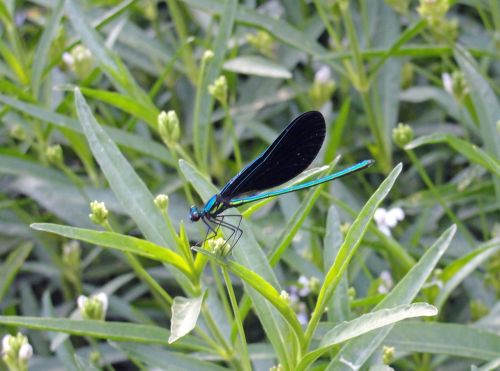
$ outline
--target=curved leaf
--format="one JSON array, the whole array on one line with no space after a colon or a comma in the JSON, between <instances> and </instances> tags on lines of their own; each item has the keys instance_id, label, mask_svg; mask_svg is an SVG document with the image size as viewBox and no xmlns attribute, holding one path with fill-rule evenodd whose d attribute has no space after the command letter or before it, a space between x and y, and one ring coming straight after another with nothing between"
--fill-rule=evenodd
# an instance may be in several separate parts
<instances>
[{"instance_id":1,"label":"curved leaf","mask_svg":"<svg viewBox=\"0 0 500 371\"><path fill-rule=\"evenodd\" d=\"M188 276L190 276L190 270L184 259L179 255L171 250L148 241L134 237L112 232L91 230L61 225L46 223L37 223L30 225L33 229L57 234L68 238L75 239L101 246L107 247L126 252L146 257L147 258L170 264L178 269Z\"/></svg>"}]
</instances>

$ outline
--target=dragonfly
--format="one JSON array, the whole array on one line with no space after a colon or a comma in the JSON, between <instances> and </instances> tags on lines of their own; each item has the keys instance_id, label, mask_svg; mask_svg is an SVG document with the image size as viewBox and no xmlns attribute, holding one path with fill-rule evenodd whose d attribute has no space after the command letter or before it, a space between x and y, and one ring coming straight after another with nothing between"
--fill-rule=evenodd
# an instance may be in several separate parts
<instances>
[{"instance_id":1,"label":"dragonfly","mask_svg":"<svg viewBox=\"0 0 500 371\"><path fill-rule=\"evenodd\" d=\"M234 240L230 250L236 246L244 231L240 228L242 216L238 214L222 214L228 209L265 199L305 189L349 175L366 168L374 164L374 160L370 159L362 161L342 170L323 177L302 183L279 189L273 189L293 179L305 170L316 157L322 146L326 133L326 127L323 115L317 111L308 111L295 118L280 134L269 147L231 179L227 183L220 192L212 196L203 207L190 206L189 217L192 222L202 221L207 227L207 233L202 243L211 238L210 233L216 236L220 227L226 228L230 233L226 241ZM237 222L232 224L228 222L228 217L234 217Z\"/></svg>"}]
</instances>

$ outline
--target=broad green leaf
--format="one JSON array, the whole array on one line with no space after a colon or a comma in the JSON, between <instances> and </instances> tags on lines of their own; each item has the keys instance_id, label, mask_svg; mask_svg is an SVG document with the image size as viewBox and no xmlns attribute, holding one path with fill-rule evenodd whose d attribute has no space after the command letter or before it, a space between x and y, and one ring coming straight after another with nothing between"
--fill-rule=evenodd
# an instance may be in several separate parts
<instances>
[{"instance_id":1,"label":"broad green leaf","mask_svg":"<svg viewBox=\"0 0 500 371\"><path fill-rule=\"evenodd\" d=\"M324 239L323 257L324 261L323 268L324 273L328 271L334 262L343 241L343 236L340 227L340 217L335 206L331 206L328 212L326 226L326 231ZM348 320L350 316L349 296L347 292L348 288L348 281L347 272L344 273L328 304L328 317L330 321L340 322Z\"/></svg>"},{"instance_id":2,"label":"broad green leaf","mask_svg":"<svg viewBox=\"0 0 500 371\"><path fill-rule=\"evenodd\" d=\"M12 175L25 176L27 175L42 179L49 181L70 184L69 180L60 171L50 168L42 166L38 163L27 158L7 155L2 154L0 150L0 174L8 174Z\"/></svg>"},{"instance_id":3,"label":"broad green leaf","mask_svg":"<svg viewBox=\"0 0 500 371\"><path fill-rule=\"evenodd\" d=\"M395 58L390 58L392 52L405 42L414 36L425 26L425 22L420 22L423 24L412 31L413 26L407 30L408 34L401 34L402 41L397 39L400 37L400 20L393 9L386 4L380 6L373 22L379 31L375 33L373 42L375 47L387 47L392 46L387 55L382 58L383 64L374 79L375 83L371 92L374 100L372 104L376 113L378 122L381 127L385 147L389 156L391 156L392 136L392 130L396 126L398 118L399 100L399 95L401 83L401 74L402 60Z\"/></svg>"},{"instance_id":4,"label":"broad green leaf","mask_svg":"<svg viewBox=\"0 0 500 371\"><path fill-rule=\"evenodd\" d=\"M486 80L479 71L478 66L466 49L456 43L454 54L455 58L464 74L474 103L475 111L478 117L480 133L483 141L485 145L485 149L493 158L500 159L500 137L497 124L500 117L500 104L496 94ZM494 178L496 194L497 198L500 198L500 177Z\"/></svg>"},{"instance_id":5,"label":"broad green leaf","mask_svg":"<svg viewBox=\"0 0 500 371\"><path fill-rule=\"evenodd\" d=\"M154 346L145 345L130 343L113 343L112 345L126 354L129 358L141 361L143 363L148 366L148 369L167 370L175 371L194 370L222 371L228 369L212 362L208 362L197 358L197 355L193 354L187 354L164 349Z\"/></svg>"},{"instance_id":6,"label":"broad green leaf","mask_svg":"<svg viewBox=\"0 0 500 371\"><path fill-rule=\"evenodd\" d=\"M170 332L170 336L168 340L169 344L174 342L188 334L192 330L195 328L200 312L202 303L205 295L201 295L197 297L187 298L178 296L174 298L174 301L171 309L172 313Z\"/></svg>"},{"instance_id":7,"label":"broad green leaf","mask_svg":"<svg viewBox=\"0 0 500 371\"><path fill-rule=\"evenodd\" d=\"M351 321L343 322L336 326L325 335L321 341L319 347L330 347L378 328L382 327L410 318L429 316L433 316L437 315L438 311L435 307L426 303L417 303L413 304L406 304L397 306L393 308L383 309L365 314Z\"/></svg>"},{"instance_id":8,"label":"broad green leaf","mask_svg":"<svg viewBox=\"0 0 500 371\"><path fill-rule=\"evenodd\" d=\"M75 88L75 102L77 113L93 154L107 179L111 188L124 209L134 221L147 239L162 246L175 246L175 242L168 229L159 210L154 203L153 197L144 183L139 177L115 144L97 122L79 90Z\"/></svg>"},{"instance_id":9,"label":"broad green leaf","mask_svg":"<svg viewBox=\"0 0 500 371\"><path fill-rule=\"evenodd\" d=\"M91 230L47 223L36 223L31 225L33 229L57 234L69 238L79 240L100 246L107 247L121 251L131 253L172 265L188 276L190 276L190 269L183 258L176 253L167 248L159 246L146 240L113 232Z\"/></svg>"},{"instance_id":10,"label":"broad green leaf","mask_svg":"<svg viewBox=\"0 0 500 371\"><path fill-rule=\"evenodd\" d=\"M310 340L323 313L324 313L326 306L338 284L349 263L360 244L362 240L375 211L390 191L402 169L402 165L398 164L386 178L367 202L351 225L341 246L333 264L327 273L320 289L314 311L306 331L306 338Z\"/></svg>"},{"instance_id":11,"label":"broad green leaf","mask_svg":"<svg viewBox=\"0 0 500 371\"><path fill-rule=\"evenodd\" d=\"M480 246L471 252L447 265L440 276L440 280L443 281L443 285L438 294L434 302L437 307L441 308L453 290L469 276L476 269L493 255L500 251L500 240L493 240Z\"/></svg>"},{"instance_id":12,"label":"broad green leaf","mask_svg":"<svg viewBox=\"0 0 500 371\"><path fill-rule=\"evenodd\" d=\"M462 324L444 323L402 323L395 326L384 341L384 344L388 346L394 346L398 351L414 353L427 353L477 359L488 361L493 360L500 357L500 335Z\"/></svg>"},{"instance_id":13,"label":"broad green leaf","mask_svg":"<svg viewBox=\"0 0 500 371\"><path fill-rule=\"evenodd\" d=\"M11 252L0 267L0 303L11 286L12 282L15 278L17 273L28 257L34 245L30 242L27 242L15 248Z\"/></svg>"},{"instance_id":14,"label":"broad green leaf","mask_svg":"<svg viewBox=\"0 0 500 371\"><path fill-rule=\"evenodd\" d=\"M138 135L133 134L113 127L103 125L102 128L111 138L115 142L124 147L136 150L138 152L172 165L173 163L172 156L163 145ZM83 129L77 120L67 116L44 109L36 105L27 103L4 95L0 94L0 102L28 115L59 127L71 130L78 133L83 133Z\"/></svg>"},{"instance_id":15,"label":"broad green leaf","mask_svg":"<svg viewBox=\"0 0 500 371\"><path fill-rule=\"evenodd\" d=\"M169 331L158 326L143 325L130 323L87 320L74 320L61 318L17 316L0 316L0 323L4 325L23 327L36 330L61 332L78 336L88 336L92 337L118 341L131 341L141 343L168 345Z\"/></svg>"},{"instance_id":16,"label":"broad green leaf","mask_svg":"<svg viewBox=\"0 0 500 371\"><path fill-rule=\"evenodd\" d=\"M284 79L288 79L292 77L291 72L283 66L272 61L259 56L241 56L232 59L225 62L223 66L225 70L246 75L252 75L264 77Z\"/></svg>"},{"instance_id":17,"label":"broad green leaf","mask_svg":"<svg viewBox=\"0 0 500 371\"><path fill-rule=\"evenodd\" d=\"M497 122L500 116L500 105L497 97L493 90L486 80L479 71L478 66L466 49L456 44L454 54L457 61L460 66L462 71L465 75L476 110L479 120L479 124L481 136L485 144L486 149L493 157L500 158L500 135L498 135Z\"/></svg>"},{"instance_id":18,"label":"broad green leaf","mask_svg":"<svg viewBox=\"0 0 500 371\"><path fill-rule=\"evenodd\" d=\"M35 54L33 58L34 62L32 66L31 77L31 83L33 92L33 96L38 97L43 72L47 64L47 60L50 49L51 43L56 34L64 9L65 0L58 0L53 8L51 17L47 20L41 37L37 44Z\"/></svg>"},{"instance_id":19,"label":"broad green leaf","mask_svg":"<svg viewBox=\"0 0 500 371\"><path fill-rule=\"evenodd\" d=\"M480 148L478 146L474 145L467 141L456 137L450 134L441 134L437 133L420 137L407 144L404 149L413 149L426 144L445 143L472 162L480 165L491 172L495 175L500 177L500 161L496 159Z\"/></svg>"},{"instance_id":20,"label":"broad green leaf","mask_svg":"<svg viewBox=\"0 0 500 371\"><path fill-rule=\"evenodd\" d=\"M301 369L310 364L324 353L336 345L346 341L360 336L366 333L385 326L391 325L406 319L427 316L433 316L437 314L437 309L433 306L426 303L417 303L413 304L400 305L392 308L383 309L365 314L353 320L343 322L337 325L323 336L318 347L306 355L296 369Z\"/></svg>"},{"instance_id":21,"label":"broad green leaf","mask_svg":"<svg viewBox=\"0 0 500 371\"><path fill-rule=\"evenodd\" d=\"M444 232L441 236L426 252L419 261L378 305L374 309L374 311L399 305L411 303L427 280L427 277L431 274L439 260L449 246L456 231L456 226L454 225ZM328 370L350 370L344 361L346 360L357 367L363 366L366 361L380 345L391 330L393 326L387 326L383 328L364 335L350 341L344 346L340 350L335 358L329 365Z\"/></svg>"},{"instance_id":22,"label":"broad green leaf","mask_svg":"<svg viewBox=\"0 0 500 371\"><path fill-rule=\"evenodd\" d=\"M281 363L285 365L295 364L294 355L298 345L292 339L291 329L271 303L244 281L245 290L249 295L254 305L255 310L266 334L273 346ZM243 220L241 226L244 232L237 245L233 249L232 253L235 260L246 267L251 267L251 270L257 274L274 287L278 291L282 290L262 250L253 236L249 225ZM195 168L184 160L179 161L180 168L186 178L193 186L205 202L216 192L215 187Z\"/></svg>"}]
</instances>

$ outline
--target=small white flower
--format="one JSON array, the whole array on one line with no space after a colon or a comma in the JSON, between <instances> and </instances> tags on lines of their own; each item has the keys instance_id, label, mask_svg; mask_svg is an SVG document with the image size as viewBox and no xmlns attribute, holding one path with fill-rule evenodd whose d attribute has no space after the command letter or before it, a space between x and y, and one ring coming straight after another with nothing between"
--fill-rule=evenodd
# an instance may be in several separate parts
<instances>
[{"instance_id":1,"label":"small white flower","mask_svg":"<svg viewBox=\"0 0 500 371\"><path fill-rule=\"evenodd\" d=\"M295 285L291 285L289 288L289 299L291 304L295 304L295 303L299 302L298 289Z\"/></svg>"},{"instance_id":2,"label":"small white flower","mask_svg":"<svg viewBox=\"0 0 500 371\"><path fill-rule=\"evenodd\" d=\"M106 294L102 292L92 296L96 299L101 302L102 306L103 312L106 312L108 307L108 299L107 294Z\"/></svg>"},{"instance_id":3,"label":"small white flower","mask_svg":"<svg viewBox=\"0 0 500 371\"><path fill-rule=\"evenodd\" d=\"M447 73L443 73L442 76L443 88L444 86L445 91L452 95L453 95L453 80L451 74Z\"/></svg>"},{"instance_id":4,"label":"small white flower","mask_svg":"<svg viewBox=\"0 0 500 371\"><path fill-rule=\"evenodd\" d=\"M307 308L304 302L299 304L299 309L297 314L297 318L300 324L304 326L307 325L308 321L308 317Z\"/></svg>"},{"instance_id":5,"label":"small white flower","mask_svg":"<svg viewBox=\"0 0 500 371\"><path fill-rule=\"evenodd\" d=\"M280 18L284 13L284 9L280 2L276 0L266 1L262 6L260 6L258 10L260 14L265 14L273 18Z\"/></svg>"},{"instance_id":6,"label":"small white flower","mask_svg":"<svg viewBox=\"0 0 500 371\"><path fill-rule=\"evenodd\" d=\"M280 295L281 298L285 301L289 302L290 298L290 296L288 292L284 290L281 290Z\"/></svg>"},{"instance_id":7,"label":"small white flower","mask_svg":"<svg viewBox=\"0 0 500 371\"><path fill-rule=\"evenodd\" d=\"M19 358L22 360L29 360L33 355L33 350L32 346L28 343L24 343L19 350Z\"/></svg>"},{"instance_id":8,"label":"small white flower","mask_svg":"<svg viewBox=\"0 0 500 371\"><path fill-rule=\"evenodd\" d=\"M376 223L379 230L387 236L391 236L391 232L390 229L395 227L399 221L403 220L405 216L403 211L400 207L396 207L387 211L387 210L383 208L379 208L375 211L374 215L374 219Z\"/></svg>"},{"instance_id":9,"label":"small white flower","mask_svg":"<svg viewBox=\"0 0 500 371\"><path fill-rule=\"evenodd\" d=\"M65 52L64 54L63 52L62 59L63 61L66 65L71 66L74 64L74 58L71 53L67 52Z\"/></svg>"},{"instance_id":10,"label":"small white flower","mask_svg":"<svg viewBox=\"0 0 500 371\"><path fill-rule=\"evenodd\" d=\"M310 289L310 282L308 278L304 276L301 275L298 280L299 287L298 294L300 297L304 297L310 294L311 290Z\"/></svg>"},{"instance_id":11,"label":"small white flower","mask_svg":"<svg viewBox=\"0 0 500 371\"><path fill-rule=\"evenodd\" d=\"M326 83L330 81L331 81L331 72L330 68L326 65L323 65L316 71L315 75L314 80L319 83Z\"/></svg>"},{"instance_id":12,"label":"small white flower","mask_svg":"<svg viewBox=\"0 0 500 371\"><path fill-rule=\"evenodd\" d=\"M4 353L8 352L11 348L11 346L10 341L12 337L9 333L2 338L2 352Z\"/></svg>"},{"instance_id":13,"label":"small white flower","mask_svg":"<svg viewBox=\"0 0 500 371\"><path fill-rule=\"evenodd\" d=\"M80 310L83 310L87 301L88 301L88 297L87 297L84 295L80 295L77 299L77 305Z\"/></svg>"},{"instance_id":14,"label":"small white flower","mask_svg":"<svg viewBox=\"0 0 500 371\"><path fill-rule=\"evenodd\" d=\"M389 290L393 287L393 283L392 276L390 272L386 270L385 270L380 273L381 284L378 287L378 291L380 294L384 294L389 292Z\"/></svg>"}]
</instances>

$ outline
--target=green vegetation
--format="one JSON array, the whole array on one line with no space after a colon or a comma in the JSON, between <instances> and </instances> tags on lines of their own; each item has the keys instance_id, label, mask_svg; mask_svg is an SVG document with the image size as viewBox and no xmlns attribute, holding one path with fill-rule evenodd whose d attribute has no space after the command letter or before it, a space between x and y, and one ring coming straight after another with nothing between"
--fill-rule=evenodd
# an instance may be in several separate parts
<instances>
[{"instance_id":1,"label":"green vegetation","mask_svg":"<svg viewBox=\"0 0 500 371\"><path fill-rule=\"evenodd\" d=\"M314 0L310 1L156 0L7 0L0 3L0 335L3 339L0 370L62 369L271 370L491 370L500 367L500 6L499 0ZM222 235L192 249L205 235L204 224L188 222L189 205L202 205L235 174L270 144L290 120L307 110L321 110L327 121L327 139L313 167L293 181L300 182L372 157L377 164L350 177L282 197L260 201L241 208L243 236L230 254Z\"/></svg>"}]
</instances>

